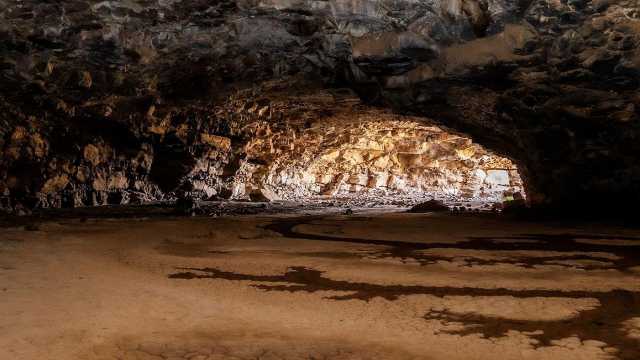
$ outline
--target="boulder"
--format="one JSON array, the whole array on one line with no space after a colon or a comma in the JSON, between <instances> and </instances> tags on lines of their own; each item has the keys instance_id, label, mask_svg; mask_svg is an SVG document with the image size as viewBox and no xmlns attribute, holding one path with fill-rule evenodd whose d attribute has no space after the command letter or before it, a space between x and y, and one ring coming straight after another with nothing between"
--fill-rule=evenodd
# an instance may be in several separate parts
<instances>
[{"instance_id":1,"label":"boulder","mask_svg":"<svg viewBox=\"0 0 640 360\"><path fill-rule=\"evenodd\" d=\"M280 200L280 198L277 194L270 190L263 188L261 189L255 189L250 192L249 197L252 202L267 202Z\"/></svg>"},{"instance_id":2,"label":"boulder","mask_svg":"<svg viewBox=\"0 0 640 360\"><path fill-rule=\"evenodd\" d=\"M408 212L413 213L419 213L438 212L442 212L449 211L449 208L445 204L438 200L433 199L423 203L418 204L412 207Z\"/></svg>"},{"instance_id":3,"label":"boulder","mask_svg":"<svg viewBox=\"0 0 640 360\"><path fill-rule=\"evenodd\" d=\"M520 213L524 211L526 211L527 208L525 200L521 197L517 199L516 198L514 195L514 200L502 202L502 211L505 213Z\"/></svg>"}]
</instances>

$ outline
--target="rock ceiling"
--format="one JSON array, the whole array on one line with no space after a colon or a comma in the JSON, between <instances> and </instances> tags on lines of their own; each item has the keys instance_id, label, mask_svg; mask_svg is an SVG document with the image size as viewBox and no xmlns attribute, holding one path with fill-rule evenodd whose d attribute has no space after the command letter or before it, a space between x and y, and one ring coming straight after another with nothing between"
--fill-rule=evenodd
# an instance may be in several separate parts
<instances>
[{"instance_id":1,"label":"rock ceiling","mask_svg":"<svg viewBox=\"0 0 640 360\"><path fill-rule=\"evenodd\" d=\"M0 190L15 206L70 206L78 202L103 203L122 201L121 197L162 198L180 188L186 178L210 181L205 175L214 173L222 184L240 166L245 146L254 139L246 127L267 116L271 122L328 119L349 101L357 111L393 112L435 122L468 135L484 147L513 160L520 170L529 201L534 205L573 208L631 204L640 199L639 133L640 25L639 3L633 0L508 1L504 0L362 1L203 1L154 0L45 2L0 0ZM225 151L238 155L225 163ZM108 192L125 187L131 191Z\"/></svg>"}]
</instances>

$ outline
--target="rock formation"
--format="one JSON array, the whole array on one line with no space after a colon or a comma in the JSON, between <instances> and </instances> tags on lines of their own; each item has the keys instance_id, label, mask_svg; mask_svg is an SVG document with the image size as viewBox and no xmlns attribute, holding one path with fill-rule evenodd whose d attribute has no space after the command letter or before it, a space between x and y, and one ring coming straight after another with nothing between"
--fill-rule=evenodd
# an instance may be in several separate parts
<instances>
[{"instance_id":1,"label":"rock formation","mask_svg":"<svg viewBox=\"0 0 640 360\"><path fill-rule=\"evenodd\" d=\"M234 181L233 196L242 198L255 189L267 193L266 198L297 200L334 198L332 199L357 200L364 204L410 204L422 199L438 198L450 201L484 201L501 202L505 196L522 191L522 184L515 165L509 160L490 153L470 139L428 124L425 119L398 116L383 111L332 104L332 115L312 117L306 120L264 121L254 124L256 129L242 150L245 155Z\"/></svg>"},{"instance_id":2,"label":"rock formation","mask_svg":"<svg viewBox=\"0 0 640 360\"><path fill-rule=\"evenodd\" d=\"M215 1L145 0L111 1L73 0L57 2L0 0L0 205L10 209L110 204L167 199L185 194L229 198L252 155L246 146L268 138L254 127L291 122L291 130L353 110L352 116L390 117L389 110L431 126L435 122L514 162L523 178L527 200L533 205L559 208L608 209L640 201L640 165L636 159L639 148L640 12L637 0L441 0L418 2L397 0L307 1L257 0Z\"/></svg>"}]
</instances>

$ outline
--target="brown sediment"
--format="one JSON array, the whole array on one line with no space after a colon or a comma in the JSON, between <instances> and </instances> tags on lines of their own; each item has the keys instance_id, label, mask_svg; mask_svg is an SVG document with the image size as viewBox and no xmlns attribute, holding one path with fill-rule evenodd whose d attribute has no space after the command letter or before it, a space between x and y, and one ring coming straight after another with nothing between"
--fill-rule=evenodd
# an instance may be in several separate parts
<instances>
[{"instance_id":1,"label":"brown sediment","mask_svg":"<svg viewBox=\"0 0 640 360\"><path fill-rule=\"evenodd\" d=\"M542 333L527 334L539 342L536 346L550 346L554 341L576 336L582 340L598 340L616 348L620 359L635 360L640 356L640 342L628 336L621 324L627 320L640 316L640 292L624 290L602 291L516 290L503 288L493 289L466 287L415 286L401 285L384 285L336 280L325 277L321 271L300 267L293 267L281 275L252 275L223 271L213 268L184 268L168 277L174 279L216 279L257 282L252 287L267 291L306 292L331 291L347 292L350 294L327 297L328 300L359 300L368 301L377 297L392 301L406 295L429 295L438 297L455 296L493 296L509 296L517 298L545 297L550 298L596 298L600 304L597 308L580 312L576 317L557 321L516 320L472 314L455 314L447 312L428 312L424 318L461 323L466 326L462 330L444 331L461 335L478 334L488 338L507 336L508 331L531 332L542 331ZM279 285L268 285L275 282Z\"/></svg>"},{"instance_id":2,"label":"brown sediment","mask_svg":"<svg viewBox=\"0 0 640 360\"><path fill-rule=\"evenodd\" d=\"M265 226L267 230L273 231L285 237L305 240L343 242L366 245L376 245L388 248L367 254L367 256L389 257L414 260L424 265L450 259L444 257L422 254L417 251L435 249L454 249L504 251L547 251L573 253L580 252L613 254L618 258L614 261L595 255L580 255L536 257L521 257L497 261L468 257L468 265L490 265L498 262L511 264L530 268L539 265L548 265L552 262L560 260L584 260L607 261L609 265L604 266L585 265L580 267L586 269L613 269L624 272L633 267L640 265L640 237L628 236L608 236L597 234L573 234L569 233L553 234L524 234L511 236L491 237L468 237L466 241L451 243L432 242L422 243L397 240L383 240L336 236L328 234L312 234L298 231L294 228L300 225L318 224L324 217L310 217L279 219ZM620 246L616 244L594 243L589 243L577 240L589 239L594 240L604 240L608 238L619 240L637 241L637 245ZM559 266L563 264L554 264Z\"/></svg>"},{"instance_id":3,"label":"brown sediment","mask_svg":"<svg viewBox=\"0 0 640 360\"><path fill-rule=\"evenodd\" d=\"M536 347L552 346L557 341L575 336L582 340L597 340L617 349L616 356L621 359L632 360L640 358L640 342L628 336L622 324L628 320L640 316L640 292L618 289L607 291L487 288L443 286L387 285L331 279L318 270L305 267L292 267L280 275L251 275L206 267L202 268L178 268L178 272L168 275L173 279L218 279L251 282L253 287L266 291L303 292L335 291L347 294L328 296L327 300L356 300L369 301L377 297L393 301L403 296L416 295L427 295L439 297L464 296L480 297L549 298L595 299L600 303L597 307L579 312L575 317L557 320L517 320L474 313L456 313L449 311L429 311L424 319L440 321L446 324L455 323L463 325L462 329L444 329L440 332L462 335L478 334L487 338L506 337L511 330L523 333L532 338ZM439 248L469 250L518 251L552 251L556 253L552 256L528 257L524 255L506 259L486 259L464 256L465 266L507 264L529 268L546 265L580 268L587 270L606 269L627 272L631 268L640 265L640 238L615 235L616 239L639 241L637 246L623 246L578 242L577 239L596 239L601 240L612 237L595 234L528 234L498 237L469 237L468 241L453 243L419 243L396 240L379 240L321 234L310 234L295 230L296 226L304 224L317 224L323 217L281 218L263 227L285 237L303 240L343 242L366 245L383 246L383 250L367 250L347 257L399 258L416 261L423 265L451 259L450 257L420 254L420 251ZM603 264L571 266L557 262L568 261L587 260L599 261ZM341 253L327 252L313 252L307 255L331 258L343 257ZM614 254L615 258L597 255L603 253ZM557 252L566 252L567 256L557 255ZM576 252L597 254L575 254Z\"/></svg>"}]
</instances>

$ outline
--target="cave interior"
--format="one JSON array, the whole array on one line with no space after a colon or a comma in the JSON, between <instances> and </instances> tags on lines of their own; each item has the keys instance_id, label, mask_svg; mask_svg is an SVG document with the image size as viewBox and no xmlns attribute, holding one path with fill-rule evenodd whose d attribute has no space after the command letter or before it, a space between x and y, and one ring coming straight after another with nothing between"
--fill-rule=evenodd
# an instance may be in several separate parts
<instances>
[{"instance_id":1,"label":"cave interior","mask_svg":"<svg viewBox=\"0 0 640 360\"><path fill-rule=\"evenodd\" d=\"M640 360L640 234L637 215L640 193L640 2L629 0L0 0L0 359L448 359L619 359Z\"/></svg>"}]
</instances>

